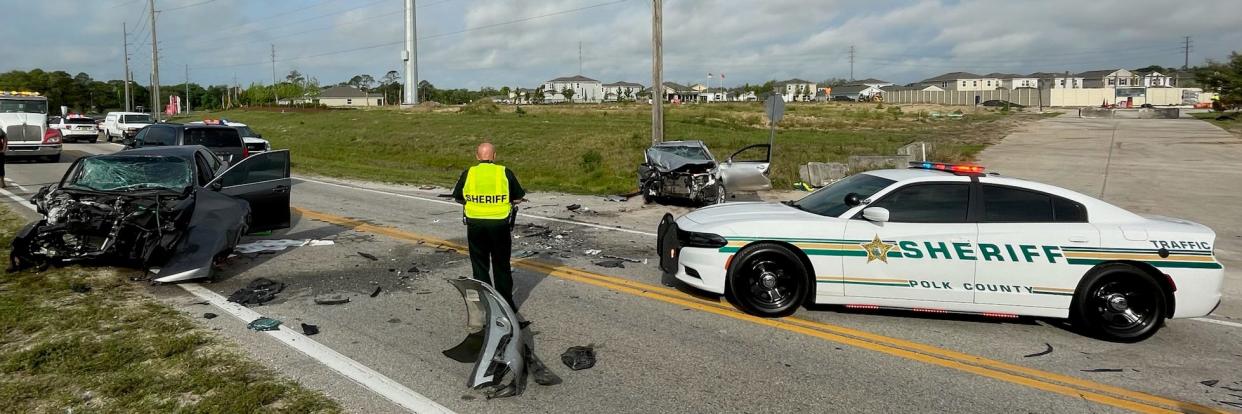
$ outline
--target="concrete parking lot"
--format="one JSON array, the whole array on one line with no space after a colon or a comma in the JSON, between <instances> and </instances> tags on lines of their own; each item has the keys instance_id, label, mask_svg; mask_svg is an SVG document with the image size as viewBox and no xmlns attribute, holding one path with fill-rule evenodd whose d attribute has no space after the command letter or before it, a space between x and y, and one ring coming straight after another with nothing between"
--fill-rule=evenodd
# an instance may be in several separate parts
<instances>
[{"instance_id":1,"label":"concrete parking lot","mask_svg":"<svg viewBox=\"0 0 1242 414\"><path fill-rule=\"evenodd\" d=\"M600 197L533 193L519 225L514 250L539 252L516 267L517 298L531 324L536 352L565 383L548 387L530 384L524 396L492 401L464 386L469 366L441 355L465 336L463 304L445 280L469 275L459 208L437 196L447 190L301 177L293 192L295 227L260 239L332 239L332 246L304 246L267 254L242 254L221 266L218 280L200 286L221 297L262 276L288 284L275 301L251 310L281 320L294 330L301 321L318 325L323 333L309 338L377 374L457 412L766 412L777 411L922 412L1030 412L1209 411L1242 409L1242 377L1235 368L1242 365L1242 326L1176 319L1153 338L1138 344L1115 344L1082 337L1057 320L922 316L896 312L855 312L827 306L801 310L793 319L769 320L742 315L716 297L668 286L653 263L654 220L639 219L685 209L603 201ZM982 162L994 171L1062 185L1138 211L1180 217L1205 223L1218 231L1217 251L1228 270L1240 265L1242 219L1228 217L1230 207L1238 205L1238 138L1195 120L1091 120L1061 117L1040 121L984 152ZM151 286L150 292L239 344L248 354L283 374L335 397L351 412L400 412L401 408L372 388L343 376L318 353L304 353L269 335L247 330L244 321L230 317L202 319L200 314L219 310L180 286ZM10 177L23 186L14 192L24 196L57 177L73 156L114 151L108 144L72 144L59 170L47 164L9 165ZM571 371L559 363L559 354L569 346L595 344L600 362L590 370ZM1240 317L1238 273L1229 270L1226 301L1217 320ZM637 260L617 269L597 265L603 254ZM341 294L351 299L343 305L316 305L315 296ZM566 210L571 203L587 209ZM1048 347L1054 352L1032 357Z\"/></svg>"}]
</instances>

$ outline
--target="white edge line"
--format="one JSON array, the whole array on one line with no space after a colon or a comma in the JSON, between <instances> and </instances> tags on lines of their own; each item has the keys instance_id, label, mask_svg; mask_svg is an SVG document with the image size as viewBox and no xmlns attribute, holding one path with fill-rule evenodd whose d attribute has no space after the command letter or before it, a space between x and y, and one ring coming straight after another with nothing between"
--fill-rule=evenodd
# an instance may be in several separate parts
<instances>
[{"instance_id":1,"label":"white edge line","mask_svg":"<svg viewBox=\"0 0 1242 414\"><path fill-rule=\"evenodd\" d=\"M300 177L293 177L298 180L308 182L382 194L399 197L414 199L439 204L455 206L460 206L456 202L452 202L393 192L379 190L362 187L341 184ZM647 236L655 238L657 234L624 228L613 227L591 223L569 220L523 213L519 213L519 216L529 218L594 228L605 230L622 232Z\"/></svg>"},{"instance_id":2,"label":"white edge line","mask_svg":"<svg viewBox=\"0 0 1242 414\"><path fill-rule=\"evenodd\" d=\"M453 413L453 411L356 361L304 335L291 330L286 324L284 329L264 332L276 339L312 358L350 379L402 407L417 413ZM258 312L235 303L228 302L226 298L196 283L181 283L177 285L189 293L210 303L246 323L262 317Z\"/></svg>"},{"instance_id":3,"label":"white edge line","mask_svg":"<svg viewBox=\"0 0 1242 414\"><path fill-rule=\"evenodd\" d=\"M1205 317L1197 317L1189 319L1193 320L1226 326L1237 328L1242 328L1242 323L1231 322Z\"/></svg>"},{"instance_id":4,"label":"white edge line","mask_svg":"<svg viewBox=\"0 0 1242 414\"><path fill-rule=\"evenodd\" d=\"M417 413L453 413L453 411L354 360L349 358L338 352L303 335L288 329L266 332L276 339L312 358L359 384L400 406ZM225 298L195 283L182 283L177 285L197 297L206 301L244 322L248 323L263 316L246 307L230 302ZM0 195L19 201L19 205L35 210L29 203L5 189L0 189Z\"/></svg>"},{"instance_id":5,"label":"white edge line","mask_svg":"<svg viewBox=\"0 0 1242 414\"><path fill-rule=\"evenodd\" d=\"M0 189L0 194L1 194L20 205L29 209L33 211L36 211L33 205L30 204L29 200L25 199L6 189Z\"/></svg>"}]
</instances>

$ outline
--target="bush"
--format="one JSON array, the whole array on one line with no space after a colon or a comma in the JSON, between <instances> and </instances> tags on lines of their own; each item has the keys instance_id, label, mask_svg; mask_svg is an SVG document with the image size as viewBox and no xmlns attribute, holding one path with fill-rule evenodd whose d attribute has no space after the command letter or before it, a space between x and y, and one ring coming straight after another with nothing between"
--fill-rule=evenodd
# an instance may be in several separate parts
<instances>
[{"instance_id":1,"label":"bush","mask_svg":"<svg viewBox=\"0 0 1242 414\"><path fill-rule=\"evenodd\" d=\"M582 154L580 164L583 170L589 172L598 170L601 168L603 160L603 156L597 151L593 149Z\"/></svg>"},{"instance_id":2,"label":"bush","mask_svg":"<svg viewBox=\"0 0 1242 414\"><path fill-rule=\"evenodd\" d=\"M494 114L498 113L500 109L498 105L494 103L491 99L477 99L461 108L460 112L464 113L486 115Z\"/></svg>"},{"instance_id":3,"label":"bush","mask_svg":"<svg viewBox=\"0 0 1242 414\"><path fill-rule=\"evenodd\" d=\"M903 113L900 107L895 106L887 108L887 113L892 116L892 120L898 120Z\"/></svg>"},{"instance_id":4,"label":"bush","mask_svg":"<svg viewBox=\"0 0 1242 414\"><path fill-rule=\"evenodd\" d=\"M515 112L517 116L522 117L526 115L526 111L520 106L516 106Z\"/></svg>"}]
</instances>

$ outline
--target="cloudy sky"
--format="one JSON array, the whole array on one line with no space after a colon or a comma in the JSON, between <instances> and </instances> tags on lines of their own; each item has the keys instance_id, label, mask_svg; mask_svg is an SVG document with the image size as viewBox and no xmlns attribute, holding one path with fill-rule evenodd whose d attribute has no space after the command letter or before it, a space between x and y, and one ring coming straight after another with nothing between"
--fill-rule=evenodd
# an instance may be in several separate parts
<instances>
[{"instance_id":1,"label":"cloudy sky","mask_svg":"<svg viewBox=\"0 0 1242 414\"><path fill-rule=\"evenodd\" d=\"M1182 65L1182 36L1192 36L1191 64L1226 57L1231 50L1242 50L1242 5L1236 0L1170 2L1166 0L910 1L780 0L664 0L665 80L677 82L704 82L708 73L726 73L726 85L796 77L814 81L850 75L849 47L855 47L854 78L876 77L904 84L950 71L990 72L1079 71L1105 68ZM330 85L364 73L377 77L402 68L403 0L155 0L162 84L182 83L188 64L192 81L206 84L272 82L271 47L275 45L278 77L296 69ZM651 0L417 0L420 76L439 87L534 86L547 79L578 73L581 42L581 74L607 82L622 80L650 84ZM88 73L99 80L122 78L122 25L128 26L132 72L145 83L151 67L151 33L146 0L0 0L6 19L0 30L0 71L38 68Z\"/></svg>"}]
</instances>

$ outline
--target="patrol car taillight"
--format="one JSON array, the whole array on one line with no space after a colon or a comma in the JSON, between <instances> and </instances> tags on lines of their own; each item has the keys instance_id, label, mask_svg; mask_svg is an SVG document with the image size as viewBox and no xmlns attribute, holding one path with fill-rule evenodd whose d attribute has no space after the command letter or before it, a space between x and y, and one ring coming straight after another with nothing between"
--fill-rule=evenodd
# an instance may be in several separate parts
<instances>
[{"instance_id":1,"label":"patrol car taillight","mask_svg":"<svg viewBox=\"0 0 1242 414\"><path fill-rule=\"evenodd\" d=\"M965 165L931 162L912 162L909 164L910 168L947 171L949 172L971 174L982 174L985 169L983 166L971 165Z\"/></svg>"}]
</instances>

